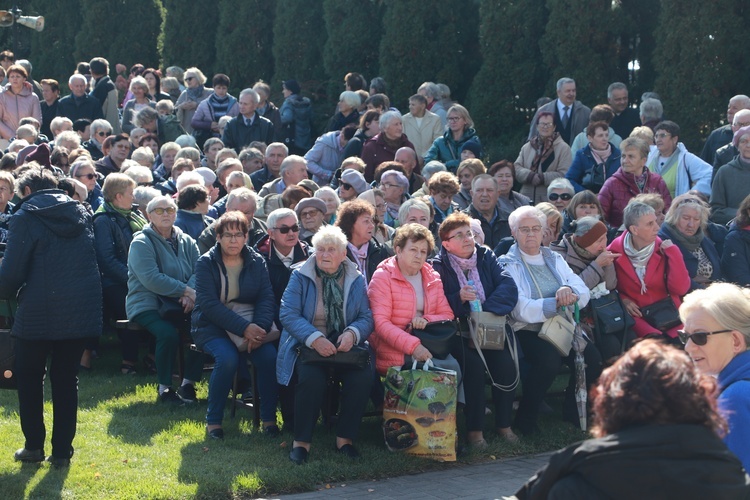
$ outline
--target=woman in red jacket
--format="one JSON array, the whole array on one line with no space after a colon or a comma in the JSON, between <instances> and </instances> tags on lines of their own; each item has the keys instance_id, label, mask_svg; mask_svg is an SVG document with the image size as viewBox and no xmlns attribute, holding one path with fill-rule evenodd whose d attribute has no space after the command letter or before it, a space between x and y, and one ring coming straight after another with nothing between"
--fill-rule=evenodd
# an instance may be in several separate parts
<instances>
[{"instance_id":1,"label":"woman in red jacket","mask_svg":"<svg viewBox=\"0 0 750 500\"><path fill-rule=\"evenodd\" d=\"M623 214L626 231L607 248L611 252L622 254L614 262L617 279L617 289L629 314L635 319L634 331L639 338L649 335L665 335L673 340L677 339L677 330L683 326L677 317L678 324L662 331L647 322L642 310L669 296L677 309L680 305L682 296L688 292L691 282L680 249L669 240L662 241L657 235L659 228L653 208L643 203L634 201L625 208Z\"/></svg>"},{"instance_id":2,"label":"woman in red jacket","mask_svg":"<svg viewBox=\"0 0 750 500\"><path fill-rule=\"evenodd\" d=\"M394 237L393 243L396 255L383 261L373 275L367 289L376 329L368 339L375 352L377 372L384 375L391 366L401 366L414 360L423 361L434 358L429 350L423 346L418 338L410 333L411 328L422 329L430 322L454 319L454 315L444 293L440 275L425 261L434 249L434 239L429 230L418 224L412 223L400 227ZM449 354L445 360L432 359L435 366L460 371L458 362ZM459 401L463 402L463 388L459 387Z\"/></svg>"},{"instance_id":3,"label":"woman in red jacket","mask_svg":"<svg viewBox=\"0 0 750 500\"><path fill-rule=\"evenodd\" d=\"M609 178L605 182L598 196L604 212L603 217L610 226L616 228L623 223L623 212L629 201L637 195L643 193L657 193L663 197L666 210L671 205L671 195L662 177L655 173L649 171L646 164L649 153L649 146L645 141L635 138L628 138L621 143L621 167Z\"/></svg>"}]
</instances>

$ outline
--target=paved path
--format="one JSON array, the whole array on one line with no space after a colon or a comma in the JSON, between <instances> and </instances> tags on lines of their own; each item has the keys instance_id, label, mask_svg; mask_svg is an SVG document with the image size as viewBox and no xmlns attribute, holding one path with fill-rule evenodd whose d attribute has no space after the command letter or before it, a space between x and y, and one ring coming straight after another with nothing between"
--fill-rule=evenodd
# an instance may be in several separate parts
<instances>
[{"instance_id":1,"label":"paved path","mask_svg":"<svg viewBox=\"0 0 750 500\"><path fill-rule=\"evenodd\" d=\"M456 466L456 468L377 480L360 481L344 484L332 484L330 489L320 488L314 492L277 497L288 500L338 499L368 497L380 500L396 499L423 500L460 498L464 500L497 499L511 495L530 477L539 469L547 463L550 453L495 461L476 465Z\"/></svg>"}]
</instances>

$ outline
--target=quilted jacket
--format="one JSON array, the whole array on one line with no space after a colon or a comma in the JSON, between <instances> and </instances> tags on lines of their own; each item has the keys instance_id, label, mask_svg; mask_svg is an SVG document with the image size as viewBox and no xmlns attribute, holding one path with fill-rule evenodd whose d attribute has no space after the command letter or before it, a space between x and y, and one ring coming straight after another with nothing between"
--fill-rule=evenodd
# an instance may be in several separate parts
<instances>
[{"instance_id":1,"label":"quilted jacket","mask_svg":"<svg viewBox=\"0 0 750 500\"><path fill-rule=\"evenodd\" d=\"M669 209L672 199L664 180L657 174L648 172L645 186L643 190L639 189L632 174L627 174L620 167L614 175L606 180L602 188L598 194L598 198L604 211L604 217L611 227L619 227L623 221L623 211L629 200L641 193L656 193L661 195L665 204L665 212Z\"/></svg>"}]
</instances>

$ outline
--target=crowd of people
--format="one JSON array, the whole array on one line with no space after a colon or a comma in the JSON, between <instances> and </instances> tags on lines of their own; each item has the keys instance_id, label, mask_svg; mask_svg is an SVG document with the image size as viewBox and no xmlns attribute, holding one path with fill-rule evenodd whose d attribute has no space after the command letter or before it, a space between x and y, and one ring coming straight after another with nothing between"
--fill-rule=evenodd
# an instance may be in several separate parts
<instances>
[{"instance_id":1,"label":"crowd of people","mask_svg":"<svg viewBox=\"0 0 750 500\"><path fill-rule=\"evenodd\" d=\"M19 298L15 322L21 426L27 441L14 458L28 462L44 461L41 381L50 355L55 415L50 462L65 467L73 454L78 370L91 370L103 326L126 318L150 335L149 351L141 358L141 338L120 330L122 376L149 370L156 375L158 404L193 404L206 355L214 365L208 383L206 429L208 438L223 439L223 413L235 375L247 387L250 361L256 373L263 433L276 437L283 429L294 434L289 460L306 463L325 392L334 390L337 407L336 449L348 458L360 455L354 445L368 400L383 405L382 377L390 367L428 361L459 374L458 402L467 416L462 440L472 449L486 448L487 374L493 379L491 411L498 436L512 443L536 433L547 394L564 363L573 367L575 354L544 339L545 326L565 309L580 309L587 385L616 400L631 396L629 389L614 397L611 388L627 365L660 364L649 342L630 350L635 338L656 338L669 345L670 364L687 363L682 345L698 370L718 377L719 406L730 424L724 442L749 467L746 424L750 416L747 289L750 283L750 184L741 182L750 167L750 97L731 98L725 127L713 132L700 156L690 153L679 140L680 126L666 119L658 95L645 95L636 110L622 82L606 88L607 102L590 108L577 100L574 80L559 79L556 99L541 102L517 159L487 159L468 109L451 101L447 86L425 81L410 98L404 115L388 100L386 82L350 72L326 131L315 138L310 102L296 80L283 81L284 102L278 107L270 101L270 86L261 80L232 97L229 76L216 73L210 82L198 68L120 68L112 81L109 63L100 56L80 65L68 82L71 94L61 99L59 82L31 78L31 64L4 52L0 59L7 81L0 95L0 133L7 149L0 162L0 240L6 248L0 271L0 298ZM468 333L473 307L507 318L507 350L477 350ZM438 357L413 332L445 320L455 320L460 341ZM626 421L609 428L601 411L617 412L624 402L594 402L594 422L600 439L634 424ZM571 370L561 418L579 426L575 370ZM704 434L725 428L714 409L705 411ZM637 425L671 423L667 414L643 412ZM605 313L619 307L622 329L607 323ZM177 353L185 349L178 386L173 385ZM515 383L520 377L523 394L514 417ZM336 354L354 361L331 367L324 362Z\"/></svg>"}]
</instances>

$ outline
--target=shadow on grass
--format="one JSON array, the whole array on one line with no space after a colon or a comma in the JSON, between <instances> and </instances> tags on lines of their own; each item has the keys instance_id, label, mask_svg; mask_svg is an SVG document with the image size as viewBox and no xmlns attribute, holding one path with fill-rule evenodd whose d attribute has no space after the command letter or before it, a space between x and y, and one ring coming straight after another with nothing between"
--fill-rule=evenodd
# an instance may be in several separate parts
<instances>
[{"instance_id":1,"label":"shadow on grass","mask_svg":"<svg viewBox=\"0 0 750 500\"><path fill-rule=\"evenodd\" d=\"M154 436L170 428L178 421L186 419L200 421L205 413L205 405L176 406L155 402L136 402L116 407L111 410L111 418L109 422L107 432L111 436L119 439L126 443L144 446L151 444Z\"/></svg>"},{"instance_id":2,"label":"shadow on grass","mask_svg":"<svg viewBox=\"0 0 750 500\"><path fill-rule=\"evenodd\" d=\"M0 485L2 485L2 495L6 498L34 498L57 499L62 498L62 491L70 468L56 469L45 463L39 464L23 463L16 472L0 475ZM25 491L28 485L36 475L43 475L42 479L37 482L32 490L26 496Z\"/></svg>"}]
</instances>

